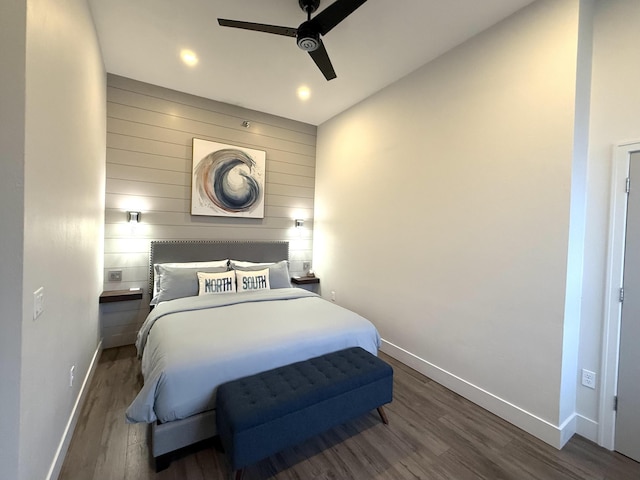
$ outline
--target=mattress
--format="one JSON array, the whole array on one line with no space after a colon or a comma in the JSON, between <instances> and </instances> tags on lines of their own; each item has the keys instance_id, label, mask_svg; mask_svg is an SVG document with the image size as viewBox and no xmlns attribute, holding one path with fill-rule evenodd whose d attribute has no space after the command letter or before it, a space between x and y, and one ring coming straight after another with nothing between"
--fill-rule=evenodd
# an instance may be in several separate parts
<instances>
[{"instance_id":1,"label":"mattress","mask_svg":"<svg viewBox=\"0 0 640 480\"><path fill-rule=\"evenodd\" d=\"M380 336L372 323L358 314L323 299L314 293L298 288L284 288L239 294L235 293L188 297L160 303L150 314L140 330L136 344L141 361L144 385L126 412L127 422L169 422L186 418L215 408L215 390L222 383L335 351L358 346L376 355L380 344Z\"/></svg>"}]
</instances>

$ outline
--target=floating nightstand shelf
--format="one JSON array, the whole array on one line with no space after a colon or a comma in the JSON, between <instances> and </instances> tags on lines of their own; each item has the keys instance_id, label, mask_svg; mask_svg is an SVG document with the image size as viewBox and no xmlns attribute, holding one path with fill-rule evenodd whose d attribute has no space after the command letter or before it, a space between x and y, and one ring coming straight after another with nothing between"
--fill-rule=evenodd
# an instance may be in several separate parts
<instances>
[{"instance_id":1,"label":"floating nightstand shelf","mask_svg":"<svg viewBox=\"0 0 640 480\"><path fill-rule=\"evenodd\" d=\"M319 284L321 280L317 277L292 277L291 280L292 283L298 285L315 284Z\"/></svg>"},{"instance_id":2,"label":"floating nightstand shelf","mask_svg":"<svg viewBox=\"0 0 640 480\"><path fill-rule=\"evenodd\" d=\"M103 291L99 298L99 304L106 303L128 301L134 300L138 300L142 299L143 295L143 289L138 289L134 290L117 290Z\"/></svg>"}]
</instances>

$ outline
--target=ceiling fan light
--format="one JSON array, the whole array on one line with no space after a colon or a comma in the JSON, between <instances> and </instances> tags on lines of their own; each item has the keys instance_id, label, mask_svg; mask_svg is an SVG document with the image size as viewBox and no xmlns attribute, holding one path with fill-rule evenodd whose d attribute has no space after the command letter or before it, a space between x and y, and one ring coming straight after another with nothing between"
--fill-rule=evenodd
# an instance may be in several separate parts
<instances>
[{"instance_id":1,"label":"ceiling fan light","mask_svg":"<svg viewBox=\"0 0 640 480\"><path fill-rule=\"evenodd\" d=\"M297 43L299 48L305 51L310 52L317 50L319 46L319 44L317 40L311 37L306 37L302 38L298 38L298 39Z\"/></svg>"}]
</instances>

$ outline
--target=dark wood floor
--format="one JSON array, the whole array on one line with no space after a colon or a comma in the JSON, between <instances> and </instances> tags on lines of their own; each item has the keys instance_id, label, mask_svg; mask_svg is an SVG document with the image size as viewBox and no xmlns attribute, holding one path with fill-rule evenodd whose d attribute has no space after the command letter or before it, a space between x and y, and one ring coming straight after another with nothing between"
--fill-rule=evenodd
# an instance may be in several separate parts
<instances>
[{"instance_id":1,"label":"dark wood floor","mask_svg":"<svg viewBox=\"0 0 640 480\"><path fill-rule=\"evenodd\" d=\"M576 436L560 452L394 360L382 355L394 368L394 402L385 408L391 425L383 425L375 411L247 468L243 479L313 479L464 480L468 479L559 480L640 480L640 464ZM133 346L104 350L75 431L59 480L170 480L208 480L229 479L229 473L224 457L210 441L177 453L168 470L156 474L149 462L146 425L129 425L124 422L124 412L140 386L139 366Z\"/></svg>"}]
</instances>

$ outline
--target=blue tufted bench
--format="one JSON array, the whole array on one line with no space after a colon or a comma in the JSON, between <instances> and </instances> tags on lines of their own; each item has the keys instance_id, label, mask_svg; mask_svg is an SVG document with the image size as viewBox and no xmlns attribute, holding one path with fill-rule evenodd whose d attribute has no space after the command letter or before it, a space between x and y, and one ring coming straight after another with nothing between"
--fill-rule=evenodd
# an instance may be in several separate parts
<instances>
[{"instance_id":1,"label":"blue tufted bench","mask_svg":"<svg viewBox=\"0 0 640 480\"><path fill-rule=\"evenodd\" d=\"M241 479L244 467L333 427L377 408L383 423L388 424L382 405L392 401L393 369L387 363L359 347L355 347L324 355L226 383L218 387L216 411L217 431L237 480Z\"/></svg>"}]
</instances>

